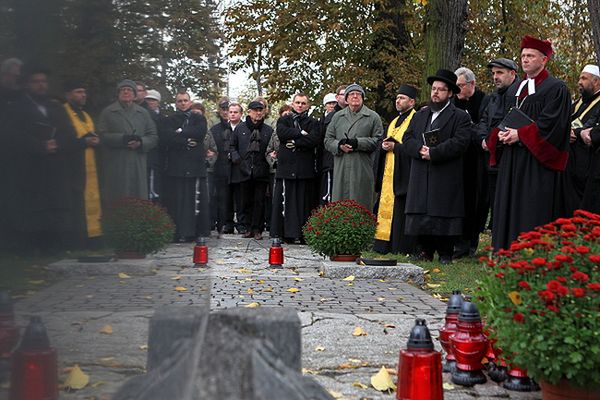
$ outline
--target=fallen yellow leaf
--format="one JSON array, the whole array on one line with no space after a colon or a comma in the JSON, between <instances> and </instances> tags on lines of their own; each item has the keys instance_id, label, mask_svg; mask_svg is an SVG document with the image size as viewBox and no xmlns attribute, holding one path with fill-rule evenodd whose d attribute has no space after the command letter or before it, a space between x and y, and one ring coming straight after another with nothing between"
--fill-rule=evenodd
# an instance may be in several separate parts
<instances>
[{"instance_id":1,"label":"fallen yellow leaf","mask_svg":"<svg viewBox=\"0 0 600 400\"><path fill-rule=\"evenodd\" d=\"M292 287L292 288L287 289L288 292L295 293L300 291L300 289Z\"/></svg>"},{"instance_id":2,"label":"fallen yellow leaf","mask_svg":"<svg viewBox=\"0 0 600 400\"><path fill-rule=\"evenodd\" d=\"M451 390L455 388L455 386L447 382L444 382L443 385L443 389L446 390Z\"/></svg>"},{"instance_id":3,"label":"fallen yellow leaf","mask_svg":"<svg viewBox=\"0 0 600 400\"><path fill-rule=\"evenodd\" d=\"M396 387L392 380L390 375L387 370L383 365L378 373L371 377L370 381L372 386L377 390L382 392L386 391L395 390Z\"/></svg>"},{"instance_id":4,"label":"fallen yellow leaf","mask_svg":"<svg viewBox=\"0 0 600 400\"><path fill-rule=\"evenodd\" d=\"M300 282L304 280L303 278L296 277L292 279L294 279L294 281Z\"/></svg>"},{"instance_id":5,"label":"fallen yellow leaf","mask_svg":"<svg viewBox=\"0 0 600 400\"><path fill-rule=\"evenodd\" d=\"M509 297L513 304L518 305L522 304L522 299L520 293L516 291L513 291L508 293L508 297Z\"/></svg>"},{"instance_id":6,"label":"fallen yellow leaf","mask_svg":"<svg viewBox=\"0 0 600 400\"><path fill-rule=\"evenodd\" d=\"M130 276L126 274L121 272L122 273L118 273L118 277L121 279L127 279L131 278Z\"/></svg>"},{"instance_id":7,"label":"fallen yellow leaf","mask_svg":"<svg viewBox=\"0 0 600 400\"><path fill-rule=\"evenodd\" d=\"M357 387L363 389L367 389L368 387L368 386L360 382L356 381L352 384L353 387Z\"/></svg>"},{"instance_id":8,"label":"fallen yellow leaf","mask_svg":"<svg viewBox=\"0 0 600 400\"><path fill-rule=\"evenodd\" d=\"M431 271L434 273L439 273L442 271L438 268L435 268Z\"/></svg>"},{"instance_id":9,"label":"fallen yellow leaf","mask_svg":"<svg viewBox=\"0 0 600 400\"><path fill-rule=\"evenodd\" d=\"M108 383L104 381L98 381L89 386L93 387L91 388L96 388L103 385L107 384Z\"/></svg>"},{"instance_id":10,"label":"fallen yellow leaf","mask_svg":"<svg viewBox=\"0 0 600 400\"><path fill-rule=\"evenodd\" d=\"M29 280L28 283L35 285L40 285L45 283L47 281L43 280Z\"/></svg>"},{"instance_id":11,"label":"fallen yellow leaf","mask_svg":"<svg viewBox=\"0 0 600 400\"><path fill-rule=\"evenodd\" d=\"M352 333L353 336L367 336L367 332L361 327L356 327Z\"/></svg>"},{"instance_id":12,"label":"fallen yellow leaf","mask_svg":"<svg viewBox=\"0 0 600 400\"><path fill-rule=\"evenodd\" d=\"M245 268L242 268L235 270L236 272L243 273L249 273L253 272L249 269Z\"/></svg>"},{"instance_id":13,"label":"fallen yellow leaf","mask_svg":"<svg viewBox=\"0 0 600 400\"><path fill-rule=\"evenodd\" d=\"M318 375L318 373L317 371L305 368L302 368L302 374L305 375Z\"/></svg>"},{"instance_id":14,"label":"fallen yellow leaf","mask_svg":"<svg viewBox=\"0 0 600 400\"><path fill-rule=\"evenodd\" d=\"M225 263L226 262L222 259L217 259L216 261L215 259L215 264L218 265L224 265Z\"/></svg>"},{"instance_id":15,"label":"fallen yellow leaf","mask_svg":"<svg viewBox=\"0 0 600 400\"><path fill-rule=\"evenodd\" d=\"M273 288L272 287L268 287L268 288L263 289L260 291L265 292L273 292Z\"/></svg>"},{"instance_id":16,"label":"fallen yellow leaf","mask_svg":"<svg viewBox=\"0 0 600 400\"><path fill-rule=\"evenodd\" d=\"M386 282L385 279L379 279L379 282L383 282L382 283Z\"/></svg>"},{"instance_id":17,"label":"fallen yellow leaf","mask_svg":"<svg viewBox=\"0 0 600 400\"><path fill-rule=\"evenodd\" d=\"M321 352L325 351L325 347L321 346L317 346L315 349L315 351L320 352Z\"/></svg>"},{"instance_id":18,"label":"fallen yellow leaf","mask_svg":"<svg viewBox=\"0 0 600 400\"><path fill-rule=\"evenodd\" d=\"M106 334L111 334L113 333L113 329L111 325L106 325L100 329L99 332L99 333Z\"/></svg>"},{"instance_id":19,"label":"fallen yellow leaf","mask_svg":"<svg viewBox=\"0 0 600 400\"><path fill-rule=\"evenodd\" d=\"M246 292L251 295L254 294L254 290L252 288L248 288Z\"/></svg>"},{"instance_id":20,"label":"fallen yellow leaf","mask_svg":"<svg viewBox=\"0 0 600 400\"><path fill-rule=\"evenodd\" d=\"M386 324L385 323L384 328L396 328L396 326L392 324Z\"/></svg>"},{"instance_id":21,"label":"fallen yellow leaf","mask_svg":"<svg viewBox=\"0 0 600 400\"><path fill-rule=\"evenodd\" d=\"M343 394L339 392L332 390L328 389L329 394L335 399L341 399L343 396Z\"/></svg>"},{"instance_id":22,"label":"fallen yellow leaf","mask_svg":"<svg viewBox=\"0 0 600 400\"><path fill-rule=\"evenodd\" d=\"M63 385L64 389L78 390L84 388L89 382L90 377L82 371L77 364L71 369Z\"/></svg>"},{"instance_id":23,"label":"fallen yellow leaf","mask_svg":"<svg viewBox=\"0 0 600 400\"><path fill-rule=\"evenodd\" d=\"M379 297L378 296L377 301L381 302L385 301L385 297Z\"/></svg>"},{"instance_id":24,"label":"fallen yellow leaf","mask_svg":"<svg viewBox=\"0 0 600 400\"><path fill-rule=\"evenodd\" d=\"M353 286L353 283L351 282L346 285L348 286Z\"/></svg>"},{"instance_id":25,"label":"fallen yellow leaf","mask_svg":"<svg viewBox=\"0 0 600 400\"><path fill-rule=\"evenodd\" d=\"M171 278L173 280L179 280L183 277L181 275L177 275Z\"/></svg>"},{"instance_id":26,"label":"fallen yellow leaf","mask_svg":"<svg viewBox=\"0 0 600 400\"><path fill-rule=\"evenodd\" d=\"M260 280L259 279L258 284L263 284L266 282L264 280Z\"/></svg>"},{"instance_id":27,"label":"fallen yellow leaf","mask_svg":"<svg viewBox=\"0 0 600 400\"><path fill-rule=\"evenodd\" d=\"M355 280L355 276L351 275L343 279L343 281L347 281L351 282Z\"/></svg>"},{"instance_id":28,"label":"fallen yellow leaf","mask_svg":"<svg viewBox=\"0 0 600 400\"><path fill-rule=\"evenodd\" d=\"M425 285L429 288L437 288L441 286L440 284L436 284L428 283Z\"/></svg>"},{"instance_id":29,"label":"fallen yellow leaf","mask_svg":"<svg viewBox=\"0 0 600 400\"><path fill-rule=\"evenodd\" d=\"M180 286L176 287L175 286L175 291L180 292L186 292L187 290L187 288Z\"/></svg>"},{"instance_id":30,"label":"fallen yellow leaf","mask_svg":"<svg viewBox=\"0 0 600 400\"><path fill-rule=\"evenodd\" d=\"M257 302L253 302L245 306L245 308L256 308L260 307L260 304Z\"/></svg>"},{"instance_id":31,"label":"fallen yellow leaf","mask_svg":"<svg viewBox=\"0 0 600 400\"><path fill-rule=\"evenodd\" d=\"M148 349L148 345L141 345L140 344L139 349L143 351L147 351Z\"/></svg>"}]
</instances>

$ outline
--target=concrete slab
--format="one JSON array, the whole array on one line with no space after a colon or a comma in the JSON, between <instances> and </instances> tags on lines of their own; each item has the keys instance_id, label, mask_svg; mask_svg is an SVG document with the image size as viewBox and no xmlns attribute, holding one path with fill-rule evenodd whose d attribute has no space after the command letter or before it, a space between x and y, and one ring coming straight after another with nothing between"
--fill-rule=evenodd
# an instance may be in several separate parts
<instances>
[{"instance_id":1,"label":"concrete slab","mask_svg":"<svg viewBox=\"0 0 600 400\"><path fill-rule=\"evenodd\" d=\"M351 275L358 279L395 279L420 285L424 284L424 271L422 268L410 263L400 263L395 266L373 266L359 265L355 263L345 262L322 261L322 265L320 269L323 277L332 278L344 278Z\"/></svg>"}]
</instances>

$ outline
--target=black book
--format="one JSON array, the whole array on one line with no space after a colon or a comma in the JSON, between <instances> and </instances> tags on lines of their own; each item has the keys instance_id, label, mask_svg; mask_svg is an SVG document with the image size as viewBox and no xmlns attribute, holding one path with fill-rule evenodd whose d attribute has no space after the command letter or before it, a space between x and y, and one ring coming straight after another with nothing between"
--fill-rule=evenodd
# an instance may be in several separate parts
<instances>
[{"instance_id":1,"label":"black book","mask_svg":"<svg viewBox=\"0 0 600 400\"><path fill-rule=\"evenodd\" d=\"M497 127L502 131L506 131L506 128L519 129L525 126L529 125L534 122L530 117L518 108L512 107Z\"/></svg>"},{"instance_id":2,"label":"black book","mask_svg":"<svg viewBox=\"0 0 600 400\"><path fill-rule=\"evenodd\" d=\"M440 129L438 128L423 133L423 141L426 146L431 148L436 146L442 142L440 133L441 133Z\"/></svg>"}]
</instances>

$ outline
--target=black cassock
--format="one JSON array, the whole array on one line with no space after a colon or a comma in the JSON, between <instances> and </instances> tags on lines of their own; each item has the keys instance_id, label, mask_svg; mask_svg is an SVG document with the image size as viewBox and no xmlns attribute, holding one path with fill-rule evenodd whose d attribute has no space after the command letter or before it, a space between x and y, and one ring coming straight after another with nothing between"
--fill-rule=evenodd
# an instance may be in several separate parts
<instances>
[{"instance_id":1,"label":"black cassock","mask_svg":"<svg viewBox=\"0 0 600 400\"><path fill-rule=\"evenodd\" d=\"M580 136L581 130L594 126L597 122L598 115L600 112L600 101L596 101L600 98L600 92L585 100L581 100L574 104L571 120L579 120L579 124L584 126L574 128L576 139L574 142L569 144L569 157L566 169L563 175L563 179L565 198L565 212L566 216L571 216L573 211L582 207L582 201L592 165L593 148L585 144Z\"/></svg>"},{"instance_id":2,"label":"black cassock","mask_svg":"<svg viewBox=\"0 0 600 400\"><path fill-rule=\"evenodd\" d=\"M506 96L507 113L511 106L517 105L535 122L518 129L519 141L512 145L504 145L498 141L499 128L494 128L487 139L491 165L498 165L498 178L495 198L492 242L494 249L508 248L513 240L521 233L552 221L563 214L563 189L561 183L561 175L566 166L568 155L567 150L570 126L570 96L566 85L543 70L535 79L535 93L528 95L527 83L517 100L516 94L518 86L511 87Z\"/></svg>"}]
</instances>

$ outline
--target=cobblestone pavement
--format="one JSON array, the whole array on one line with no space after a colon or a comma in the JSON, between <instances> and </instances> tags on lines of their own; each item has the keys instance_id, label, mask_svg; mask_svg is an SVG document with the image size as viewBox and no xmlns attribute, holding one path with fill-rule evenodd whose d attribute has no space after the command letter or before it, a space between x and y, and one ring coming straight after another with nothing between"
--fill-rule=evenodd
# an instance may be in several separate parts
<instances>
[{"instance_id":1,"label":"cobblestone pavement","mask_svg":"<svg viewBox=\"0 0 600 400\"><path fill-rule=\"evenodd\" d=\"M23 324L27 315L36 314L44 316L53 345L58 348L61 367L77 364L91 377L90 386L80 391L72 393L61 392L62 399L108 399L129 376L144 373L145 369L148 321L156 307L169 304L204 304L209 300L213 309L242 307L254 302L264 307L291 307L297 309L303 325L303 364L306 374L312 374L322 385L348 399L395 399L395 394L382 394L371 388L361 389L358 384L369 385L370 378L383 366L396 369L399 350L404 347L415 318L426 318L434 336L443 322L445 304L409 284L392 280L346 280L322 278L318 273L321 258L312 254L305 246L285 246L285 269L271 270L267 264L269 242L241 239L237 236L227 235L225 239L209 241L209 268L194 268L191 261L192 245L173 245L153 258L156 274L152 276L134 276L133 271L123 270L131 278L121 278L115 274L83 277L79 276L66 277L54 285L18 302L16 308ZM522 394L507 391L495 384L489 383L469 389L455 388L445 390L445 399L541 399L540 393ZM351 332L359 325L369 334L355 338ZM108 334L99 332L109 324L114 333ZM0 398L7 392L0 388Z\"/></svg>"}]
</instances>

